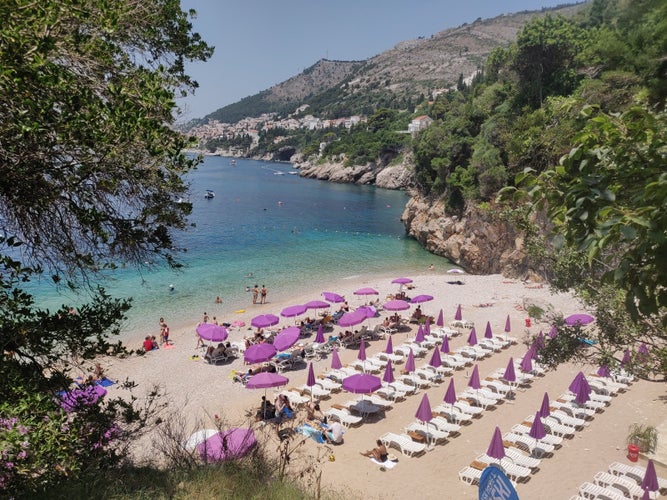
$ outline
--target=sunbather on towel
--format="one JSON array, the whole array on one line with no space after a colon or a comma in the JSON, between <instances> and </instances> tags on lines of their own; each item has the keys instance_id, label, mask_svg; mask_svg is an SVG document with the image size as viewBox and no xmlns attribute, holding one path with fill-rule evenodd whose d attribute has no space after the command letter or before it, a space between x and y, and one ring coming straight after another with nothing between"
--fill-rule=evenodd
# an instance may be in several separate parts
<instances>
[{"instance_id":1,"label":"sunbather on towel","mask_svg":"<svg viewBox=\"0 0 667 500\"><path fill-rule=\"evenodd\" d=\"M388 457L388 453L386 447L381 440L377 440L376 443L377 447L372 449L365 452L361 452L362 456L375 458L379 462L385 462Z\"/></svg>"}]
</instances>

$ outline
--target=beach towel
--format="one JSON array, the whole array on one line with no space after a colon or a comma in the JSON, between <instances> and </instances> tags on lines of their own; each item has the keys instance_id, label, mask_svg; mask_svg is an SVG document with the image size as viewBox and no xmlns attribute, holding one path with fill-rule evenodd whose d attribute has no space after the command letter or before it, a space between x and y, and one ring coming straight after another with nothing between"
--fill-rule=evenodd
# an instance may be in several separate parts
<instances>
[{"instance_id":1,"label":"beach towel","mask_svg":"<svg viewBox=\"0 0 667 500\"><path fill-rule=\"evenodd\" d=\"M314 440L319 443L323 443L324 441L321 431L318 430L309 425L304 423L304 424L300 426L295 428L295 431L306 436L310 437Z\"/></svg>"},{"instance_id":2,"label":"beach towel","mask_svg":"<svg viewBox=\"0 0 667 500\"><path fill-rule=\"evenodd\" d=\"M370 459L373 463L385 468L389 470L394 468L397 464L399 462L395 462L388 459L384 462L381 462L371 457Z\"/></svg>"},{"instance_id":3,"label":"beach towel","mask_svg":"<svg viewBox=\"0 0 667 500\"><path fill-rule=\"evenodd\" d=\"M172 349L174 348L174 344L165 344L161 347L164 349Z\"/></svg>"},{"instance_id":4,"label":"beach towel","mask_svg":"<svg viewBox=\"0 0 667 500\"><path fill-rule=\"evenodd\" d=\"M116 382L105 377L100 380L96 381L95 384L104 387L108 387L115 384Z\"/></svg>"}]
</instances>

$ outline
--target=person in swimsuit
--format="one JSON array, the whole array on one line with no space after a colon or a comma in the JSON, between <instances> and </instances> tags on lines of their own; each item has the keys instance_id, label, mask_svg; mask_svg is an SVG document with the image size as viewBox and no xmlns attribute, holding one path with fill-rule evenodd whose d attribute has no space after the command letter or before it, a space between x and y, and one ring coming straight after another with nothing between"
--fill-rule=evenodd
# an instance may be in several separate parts
<instances>
[{"instance_id":1,"label":"person in swimsuit","mask_svg":"<svg viewBox=\"0 0 667 500\"><path fill-rule=\"evenodd\" d=\"M388 453L386 448L384 444L378 439L376 442L377 447L371 450L367 450L366 452L361 452L362 457L363 456L375 458L379 462L385 462L388 457Z\"/></svg>"},{"instance_id":2,"label":"person in swimsuit","mask_svg":"<svg viewBox=\"0 0 667 500\"><path fill-rule=\"evenodd\" d=\"M252 290L252 300L253 304L257 304L258 294L259 296L259 290L258 285L255 285Z\"/></svg>"},{"instance_id":3,"label":"person in swimsuit","mask_svg":"<svg viewBox=\"0 0 667 500\"><path fill-rule=\"evenodd\" d=\"M260 293L261 297L261 301L260 302L261 304L265 304L266 303L267 289L265 285L263 285Z\"/></svg>"}]
</instances>

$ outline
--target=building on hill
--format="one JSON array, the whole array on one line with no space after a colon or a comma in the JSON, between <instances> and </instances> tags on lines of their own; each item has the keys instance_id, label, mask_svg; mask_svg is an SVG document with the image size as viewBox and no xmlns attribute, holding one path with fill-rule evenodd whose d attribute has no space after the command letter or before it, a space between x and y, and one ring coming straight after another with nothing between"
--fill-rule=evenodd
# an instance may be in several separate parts
<instances>
[{"instance_id":1,"label":"building on hill","mask_svg":"<svg viewBox=\"0 0 667 500\"><path fill-rule=\"evenodd\" d=\"M414 134L427 128L433 123L433 119L426 115L422 115L413 119L408 126L408 133Z\"/></svg>"}]
</instances>

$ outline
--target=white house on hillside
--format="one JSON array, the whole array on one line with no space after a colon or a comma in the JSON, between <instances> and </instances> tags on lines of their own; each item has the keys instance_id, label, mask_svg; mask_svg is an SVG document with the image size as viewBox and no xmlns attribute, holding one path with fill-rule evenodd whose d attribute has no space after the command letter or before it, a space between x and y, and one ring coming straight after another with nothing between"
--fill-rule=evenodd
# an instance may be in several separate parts
<instances>
[{"instance_id":1,"label":"white house on hillside","mask_svg":"<svg viewBox=\"0 0 667 500\"><path fill-rule=\"evenodd\" d=\"M413 119L408 126L408 133L414 134L427 128L435 121L428 116L424 114Z\"/></svg>"}]
</instances>

